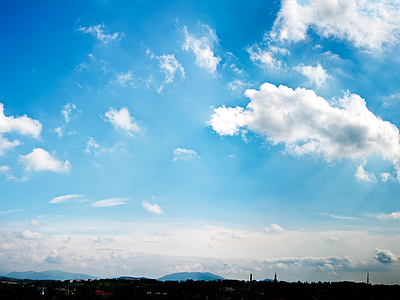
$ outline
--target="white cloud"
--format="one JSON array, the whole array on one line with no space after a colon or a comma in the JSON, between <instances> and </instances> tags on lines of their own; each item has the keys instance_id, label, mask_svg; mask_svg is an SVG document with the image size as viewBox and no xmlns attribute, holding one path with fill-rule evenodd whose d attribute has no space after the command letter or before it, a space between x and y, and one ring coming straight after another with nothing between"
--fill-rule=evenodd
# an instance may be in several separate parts
<instances>
[{"instance_id":1,"label":"white cloud","mask_svg":"<svg viewBox=\"0 0 400 300\"><path fill-rule=\"evenodd\" d=\"M9 171L10 171L10 167L7 165L3 165L5 166L0 166L0 173L6 174L5 173Z\"/></svg>"},{"instance_id":2,"label":"white cloud","mask_svg":"<svg viewBox=\"0 0 400 300\"><path fill-rule=\"evenodd\" d=\"M73 110L77 110L77 108L75 104L67 103L69 104L64 105L61 111L61 114L64 116L65 120L67 123L71 121L71 113ZM79 114L79 111L78 112Z\"/></svg>"},{"instance_id":3,"label":"white cloud","mask_svg":"<svg viewBox=\"0 0 400 300\"><path fill-rule=\"evenodd\" d=\"M83 70L87 70L89 66L87 63L82 62L81 64L80 62L80 64L76 66L76 69L79 71L77 72L82 72Z\"/></svg>"},{"instance_id":4,"label":"white cloud","mask_svg":"<svg viewBox=\"0 0 400 300\"><path fill-rule=\"evenodd\" d=\"M89 137L89 142L88 140L86 150L83 151L90 154L91 152L91 148L92 150L95 149L99 149L100 147L98 143L93 139L95 138Z\"/></svg>"},{"instance_id":5,"label":"white cloud","mask_svg":"<svg viewBox=\"0 0 400 300\"><path fill-rule=\"evenodd\" d=\"M321 65L318 62L317 67L300 65L296 67L294 67L295 70L301 73L306 77L308 78L309 82L319 88L326 83L326 79L330 78L330 75L328 75Z\"/></svg>"},{"instance_id":6,"label":"white cloud","mask_svg":"<svg viewBox=\"0 0 400 300\"><path fill-rule=\"evenodd\" d=\"M385 214L381 214L376 217L379 219L387 219L400 220L400 211L396 211L398 212L392 212L392 213L387 215Z\"/></svg>"},{"instance_id":7,"label":"white cloud","mask_svg":"<svg viewBox=\"0 0 400 300\"><path fill-rule=\"evenodd\" d=\"M135 80L132 71L129 71L125 73L122 72L116 75L116 77L115 82L121 86L121 87L125 87L129 86L134 88L135 86Z\"/></svg>"},{"instance_id":8,"label":"white cloud","mask_svg":"<svg viewBox=\"0 0 400 300\"><path fill-rule=\"evenodd\" d=\"M45 239L50 237L49 235L41 234L43 233L33 232L28 229L25 229L21 234L22 237L28 239Z\"/></svg>"},{"instance_id":9,"label":"white cloud","mask_svg":"<svg viewBox=\"0 0 400 300\"><path fill-rule=\"evenodd\" d=\"M385 108L389 108L393 106L398 105L400 101L400 93L395 93L388 96L383 96L382 99L382 106Z\"/></svg>"},{"instance_id":10,"label":"white cloud","mask_svg":"<svg viewBox=\"0 0 400 300\"><path fill-rule=\"evenodd\" d=\"M105 28L105 24L100 24L89 27L80 27L76 30L83 33L88 33L94 36L106 45L108 43L114 40L119 41L126 35L122 31L121 33L117 32L111 35L109 34L105 34L103 29L101 28Z\"/></svg>"},{"instance_id":11,"label":"white cloud","mask_svg":"<svg viewBox=\"0 0 400 300\"><path fill-rule=\"evenodd\" d=\"M75 253L71 253L63 249L61 250L52 250L51 254L47 257L44 261L48 263L66 263L70 264L72 263L79 262L81 258L80 257L80 256Z\"/></svg>"},{"instance_id":12,"label":"white cloud","mask_svg":"<svg viewBox=\"0 0 400 300\"><path fill-rule=\"evenodd\" d=\"M334 159L348 158L353 159L364 159L372 155L379 155L384 159L391 161L397 173L397 179L400 180L400 158L399 131L396 126L375 116L366 106L365 100L358 95L346 93L338 102L338 107L331 106L325 99L316 95L313 91L300 88L295 90L282 85L277 87L269 83L264 83L259 90L249 89L245 93L251 100L246 109L240 107L232 108L221 107L215 109L208 123L220 136L227 135L235 135L246 129L263 136L274 145L281 143L285 145L286 152L296 156L311 155L324 157L328 162Z\"/></svg>"},{"instance_id":13,"label":"white cloud","mask_svg":"<svg viewBox=\"0 0 400 300\"><path fill-rule=\"evenodd\" d=\"M189 149L185 149L177 148L178 149L174 149L174 156L173 160L174 162L179 161L189 161L197 158L200 159L200 158L194 150Z\"/></svg>"},{"instance_id":14,"label":"white cloud","mask_svg":"<svg viewBox=\"0 0 400 300\"><path fill-rule=\"evenodd\" d=\"M164 213L164 212L160 206L156 204L150 204L148 200L144 200L142 203L143 208L149 212L151 213L160 214Z\"/></svg>"},{"instance_id":15,"label":"white cloud","mask_svg":"<svg viewBox=\"0 0 400 300\"><path fill-rule=\"evenodd\" d=\"M67 160L63 162L53 157L50 153L43 149L39 148L34 148L31 153L24 156L20 155L18 160L25 165L25 172L38 171L43 171L48 170L54 172L69 172L71 169L71 163Z\"/></svg>"},{"instance_id":16,"label":"white cloud","mask_svg":"<svg viewBox=\"0 0 400 300\"><path fill-rule=\"evenodd\" d=\"M80 198L85 197L85 195L75 194L68 194L70 195L65 195L56 197L51 200L50 203L54 204L59 203L68 202L72 199Z\"/></svg>"},{"instance_id":17,"label":"white cloud","mask_svg":"<svg viewBox=\"0 0 400 300\"><path fill-rule=\"evenodd\" d=\"M33 221L32 219L29 223L29 225L38 226L45 226L42 222L38 221L33 219Z\"/></svg>"},{"instance_id":18,"label":"white cloud","mask_svg":"<svg viewBox=\"0 0 400 300\"><path fill-rule=\"evenodd\" d=\"M272 52L264 49L262 49L258 46L257 45L253 45L253 46L246 48L246 50L249 54L251 59L254 63L258 63L262 66L268 68L275 69L279 69L283 66L283 62L275 58Z\"/></svg>"},{"instance_id":19,"label":"white cloud","mask_svg":"<svg viewBox=\"0 0 400 300\"><path fill-rule=\"evenodd\" d=\"M231 82L228 83L228 86L231 91L234 92L242 90L243 88L247 88L251 86L250 84L242 81L238 79L236 79Z\"/></svg>"},{"instance_id":20,"label":"white cloud","mask_svg":"<svg viewBox=\"0 0 400 300\"><path fill-rule=\"evenodd\" d=\"M2 174L6 176L7 178L7 180L16 180L16 179L11 173L11 168L7 165L3 165L5 166L0 166L0 174Z\"/></svg>"},{"instance_id":21,"label":"white cloud","mask_svg":"<svg viewBox=\"0 0 400 300\"><path fill-rule=\"evenodd\" d=\"M350 220L358 220L358 218L346 216L337 215L325 213L319 213L319 215L327 216L333 218L337 219Z\"/></svg>"},{"instance_id":22,"label":"white cloud","mask_svg":"<svg viewBox=\"0 0 400 300\"><path fill-rule=\"evenodd\" d=\"M120 109L120 111L117 110L113 108L109 108L111 109L105 113L106 121L110 122L114 127L116 129L121 129L131 136L134 137L133 132L139 132L142 130L141 129L134 119L130 114L129 110L125 107Z\"/></svg>"},{"instance_id":23,"label":"white cloud","mask_svg":"<svg viewBox=\"0 0 400 300\"><path fill-rule=\"evenodd\" d=\"M20 134L33 136L35 138L39 138L42 129L42 125L39 121L31 119L25 115L20 117L15 117L11 116L7 118L4 113L4 105L0 102L0 134L15 131L19 132Z\"/></svg>"},{"instance_id":24,"label":"white cloud","mask_svg":"<svg viewBox=\"0 0 400 300\"><path fill-rule=\"evenodd\" d=\"M38 121L30 118L25 115L18 117L10 116L6 117L4 113L4 105L0 102L0 156L5 154L8 151L21 144L19 140L10 141L2 136L4 133L17 132L24 135L30 135L35 138L38 139L42 130L42 124Z\"/></svg>"},{"instance_id":25,"label":"white cloud","mask_svg":"<svg viewBox=\"0 0 400 300\"><path fill-rule=\"evenodd\" d=\"M93 207L109 207L121 205L125 204L126 202L130 200L131 199L123 198L108 198L106 199L92 202L91 205Z\"/></svg>"},{"instance_id":26,"label":"white cloud","mask_svg":"<svg viewBox=\"0 0 400 300\"><path fill-rule=\"evenodd\" d=\"M17 212L21 211L19 208L18 210L14 210L0 211L0 214L8 214Z\"/></svg>"},{"instance_id":27,"label":"white cloud","mask_svg":"<svg viewBox=\"0 0 400 300\"><path fill-rule=\"evenodd\" d=\"M234 108L222 106L222 107L214 109L214 113L211 117L210 121L208 123L218 134L223 135L228 135L232 136L240 132L239 128L246 126L247 119L244 113L244 109L242 107L238 107Z\"/></svg>"},{"instance_id":28,"label":"white cloud","mask_svg":"<svg viewBox=\"0 0 400 300\"><path fill-rule=\"evenodd\" d=\"M94 155L99 156L106 153L111 154L115 152L119 147L120 152L126 153L126 151L122 146L124 145L123 141L117 142L113 147L109 147L101 146L97 143L95 139L91 137L87 137L90 138L86 144L86 149L84 150L83 151L89 154L91 154L93 150Z\"/></svg>"},{"instance_id":29,"label":"white cloud","mask_svg":"<svg viewBox=\"0 0 400 300\"><path fill-rule=\"evenodd\" d=\"M234 63L230 65L230 69L232 70L239 75L249 75L243 70L238 68L235 63ZM234 55L232 54L231 54L232 56Z\"/></svg>"},{"instance_id":30,"label":"white cloud","mask_svg":"<svg viewBox=\"0 0 400 300\"><path fill-rule=\"evenodd\" d=\"M21 144L20 141L16 140L15 140L11 142L8 139L4 138L0 133L0 156L4 155L6 152Z\"/></svg>"},{"instance_id":31,"label":"white cloud","mask_svg":"<svg viewBox=\"0 0 400 300\"><path fill-rule=\"evenodd\" d=\"M263 231L271 233L280 233L284 232L284 229L280 226L277 224L271 223L270 226L267 227L263 229Z\"/></svg>"},{"instance_id":32,"label":"white cloud","mask_svg":"<svg viewBox=\"0 0 400 300\"><path fill-rule=\"evenodd\" d=\"M330 59L338 60L340 61L342 60L339 56L338 54L335 54L330 51L326 51L326 52L321 55L323 55Z\"/></svg>"},{"instance_id":33,"label":"white cloud","mask_svg":"<svg viewBox=\"0 0 400 300\"><path fill-rule=\"evenodd\" d=\"M116 241L115 239L111 237L100 236L99 235L97 239L89 239L88 241L92 242L93 243L105 244L110 243L115 243Z\"/></svg>"},{"instance_id":34,"label":"white cloud","mask_svg":"<svg viewBox=\"0 0 400 300\"><path fill-rule=\"evenodd\" d=\"M307 34L307 30L311 28L319 35L324 38L333 37L348 41L352 43L357 47L373 50L380 50L382 45L397 43L399 39L399 34L400 22L398 6L385 1L367 1L363 0L347 1L322 0L305 2L303 5L295 1L283 1L272 31L268 35L273 39L277 39L281 41L297 42L305 39Z\"/></svg>"},{"instance_id":35,"label":"white cloud","mask_svg":"<svg viewBox=\"0 0 400 300\"><path fill-rule=\"evenodd\" d=\"M392 181L393 179L393 178L391 174L387 172L385 173L380 173L381 178L382 182L386 182L391 179Z\"/></svg>"},{"instance_id":36,"label":"white cloud","mask_svg":"<svg viewBox=\"0 0 400 300\"><path fill-rule=\"evenodd\" d=\"M63 134L62 129L64 128L60 127L58 127L53 130L59 137L60 138L61 138Z\"/></svg>"},{"instance_id":37,"label":"white cloud","mask_svg":"<svg viewBox=\"0 0 400 300\"><path fill-rule=\"evenodd\" d=\"M391 251L377 248L375 251L374 249L375 259L382 263L390 263L397 262L398 259L396 255L394 255Z\"/></svg>"},{"instance_id":38,"label":"white cloud","mask_svg":"<svg viewBox=\"0 0 400 300\"><path fill-rule=\"evenodd\" d=\"M174 54L168 54L166 55L162 55L158 57L159 61L159 68L165 73L166 77L162 84L161 85L158 89L159 94L162 91L166 84L172 83L176 72L180 72L181 79L185 78L185 74L183 66L180 64L174 56Z\"/></svg>"},{"instance_id":39,"label":"white cloud","mask_svg":"<svg viewBox=\"0 0 400 300\"><path fill-rule=\"evenodd\" d=\"M363 167L366 163L367 162L364 162L358 166L355 174L354 175L357 181L369 181L367 182L375 181L376 179L375 175L373 173L365 171Z\"/></svg>"},{"instance_id":40,"label":"white cloud","mask_svg":"<svg viewBox=\"0 0 400 300\"><path fill-rule=\"evenodd\" d=\"M151 51L149 47L145 46L142 42L141 44L141 48L144 49L145 49L146 55L150 56L150 59L154 59L156 57L152 51Z\"/></svg>"},{"instance_id":41,"label":"white cloud","mask_svg":"<svg viewBox=\"0 0 400 300\"><path fill-rule=\"evenodd\" d=\"M186 26L183 27L183 32L185 37L185 41L183 45L183 50L187 51L191 50L196 56L196 60L195 61L198 66L208 69L210 73L215 73L218 65L221 60L221 58L215 55L213 50L214 44L218 44L218 38L215 32L209 26L200 24L205 32L204 36L198 39L193 35L189 33Z\"/></svg>"},{"instance_id":42,"label":"white cloud","mask_svg":"<svg viewBox=\"0 0 400 300\"><path fill-rule=\"evenodd\" d=\"M276 270L280 280L296 281L300 278L305 281L331 281L328 272L334 271L344 278L356 278L364 275L366 269L382 272L389 271L398 272L400 267L399 263L383 264L374 258L373 250L379 245L385 245L395 253L399 251L396 245L399 235L392 233L388 236L354 229L335 231L304 230L286 231L281 234L265 234L265 232L249 230L233 230L216 226L185 226L169 223L149 223L145 226L139 226L135 220L110 223L106 220L82 219L66 222L60 220L59 226L65 229L43 242L39 240L26 240L21 238L21 233L7 232L0 233L0 265L32 266L31 258L42 263L68 263L69 267L77 271L107 277L110 273L121 274L123 265L130 266L143 276L155 278L180 270L201 270L218 274L226 278L245 280L251 272L256 279L271 278ZM393 283L390 273L387 278L374 276L376 282ZM340 242L336 241L326 237L340 237ZM191 256L180 256L182 253L191 253ZM332 256L332 252L337 252L338 256ZM79 229L85 228L85 233ZM45 246L37 242L45 243Z\"/></svg>"}]
</instances>

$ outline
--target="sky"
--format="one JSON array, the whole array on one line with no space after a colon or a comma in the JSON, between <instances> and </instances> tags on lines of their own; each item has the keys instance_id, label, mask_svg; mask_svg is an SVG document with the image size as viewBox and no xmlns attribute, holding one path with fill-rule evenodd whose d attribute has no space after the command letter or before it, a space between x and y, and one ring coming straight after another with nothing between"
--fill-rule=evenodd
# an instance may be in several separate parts
<instances>
[{"instance_id":1,"label":"sky","mask_svg":"<svg viewBox=\"0 0 400 300\"><path fill-rule=\"evenodd\" d=\"M400 83L400 3L391 0L251 1L72 1L3 1L0 5L0 57L0 276L15 271L61 270L105 277L128 275L156 278L175 272L209 272L231 279L248 280L250 272L257 281L273 277L276 272L280 281L365 281L369 271L371 283L400 283Z\"/></svg>"}]
</instances>

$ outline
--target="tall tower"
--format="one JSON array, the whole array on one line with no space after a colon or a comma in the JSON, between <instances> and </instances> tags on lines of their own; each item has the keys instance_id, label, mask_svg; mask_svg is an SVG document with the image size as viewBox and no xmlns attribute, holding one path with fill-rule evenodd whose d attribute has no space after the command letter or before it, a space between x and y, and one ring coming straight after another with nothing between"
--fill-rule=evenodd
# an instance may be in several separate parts
<instances>
[{"instance_id":1,"label":"tall tower","mask_svg":"<svg viewBox=\"0 0 400 300\"><path fill-rule=\"evenodd\" d=\"M369 273L367 273L367 285L371 284L369 282Z\"/></svg>"},{"instance_id":2,"label":"tall tower","mask_svg":"<svg viewBox=\"0 0 400 300\"><path fill-rule=\"evenodd\" d=\"M274 280L275 284L277 281L277 275L275 271Z\"/></svg>"},{"instance_id":3,"label":"tall tower","mask_svg":"<svg viewBox=\"0 0 400 300\"><path fill-rule=\"evenodd\" d=\"M252 278L252 274L250 274L250 281L251 283L253 279Z\"/></svg>"}]
</instances>

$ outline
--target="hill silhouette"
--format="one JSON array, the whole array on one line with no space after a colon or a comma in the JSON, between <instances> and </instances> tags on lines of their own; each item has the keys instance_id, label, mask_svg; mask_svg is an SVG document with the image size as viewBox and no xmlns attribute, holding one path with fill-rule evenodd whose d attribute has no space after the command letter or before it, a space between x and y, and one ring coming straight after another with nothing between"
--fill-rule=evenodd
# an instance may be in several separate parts
<instances>
[{"instance_id":1,"label":"hill silhouette","mask_svg":"<svg viewBox=\"0 0 400 300\"><path fill-rule=\"evenodd\" d=\"M36 271L16 272L16 271L8 273L5 277L15 278L28 279L39 280L43 280L47 279L52 280L57 280L80 279L94 279L99 277L84 274L76 273L71 273L58 270L48 270L50 271L34 272Z\"/></svg>"},{"instance_id":2,"label":"hill silhouette","mask_svg":"<svg viewBox=\"0 0 400 300\"><path fill-rule=\"evenodd\" d=\"M222 280L226 279L222 277L208 272L180 272L178 273L174 273L166 275L160 278L157 279L160 281L185 281L189 279L194 280L198 280L211 281L220 279Z\"/></svg>"}]
</instances>

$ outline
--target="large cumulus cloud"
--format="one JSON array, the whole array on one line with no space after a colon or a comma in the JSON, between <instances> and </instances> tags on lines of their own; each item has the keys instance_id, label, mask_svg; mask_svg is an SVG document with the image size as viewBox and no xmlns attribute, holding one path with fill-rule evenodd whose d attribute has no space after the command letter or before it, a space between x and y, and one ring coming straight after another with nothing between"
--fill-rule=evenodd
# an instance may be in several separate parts
<instances>
[{"instance_id":1,"label":"large cumulus cloud","mask_svg":"<svg viewBox=\"0 0 400 300\"><path fill-rule=\"evenodd\" d=\"M246 108L239 107L229 108L223 106L215 109L208 123L219 135L234 135L248 131L261 135L274 144L284 144L287 152L295 156L310 155L323 157L328 161L344 158L357 159L365 159L372 155L377 155L392 162L400 180L400 163L399 131L396 126L374 115L366 106L366 101L356 94L347 93L337 103L331 104L325 99L316 95L314 91L302 88L292 89L282 85L278 87L269 83L264 83L259 90L249 89L245 93L251 100Z\"/></svg>"},{"instance_id":2,"label":"large cumulus cloud","mask_svg":"<svg viewBox=\"0 0 400 300\"><path fill-rule=\"evenodd\" d=\"M399 40L400 16L399 6L397 2L387 1L343 0L344 1L330 0L306 1L301 4L297 1L282 1L282 5L272 31L265 36L282 41L297 42L306 39L308 30L313 29L316 33L322 37L333 37L349 41L355 46L370 50L380 50L384 44L389 44L398 43Z\"/></svg>"}]
</instances>

